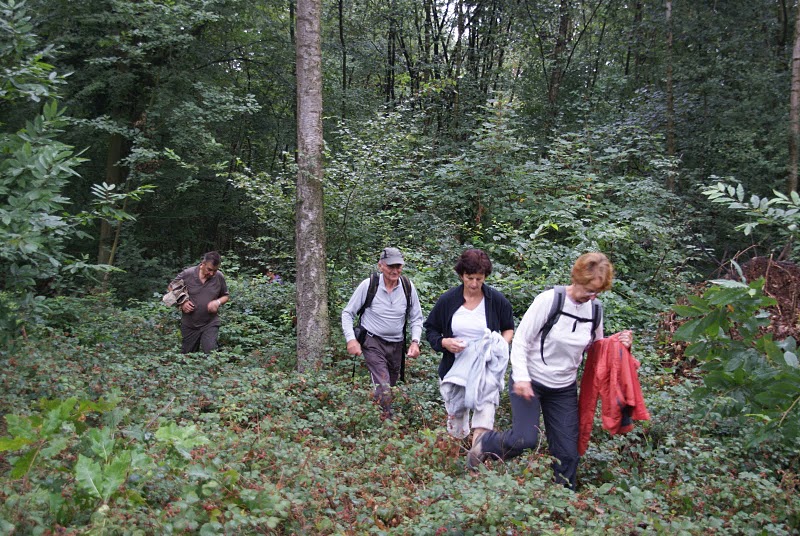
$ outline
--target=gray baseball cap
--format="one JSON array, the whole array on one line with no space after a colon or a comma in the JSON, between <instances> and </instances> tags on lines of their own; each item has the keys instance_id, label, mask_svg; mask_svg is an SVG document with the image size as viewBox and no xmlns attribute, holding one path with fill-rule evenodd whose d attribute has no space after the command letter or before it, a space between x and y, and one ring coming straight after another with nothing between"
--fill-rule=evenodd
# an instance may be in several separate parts
<instances>
[{"instance_id":1,"label":"gray baseball cap","mask_svg":"<svg viewBox=\"0 0 800 536\"><path fill-rule=\"evenodd\" d=\"M399 249L391 247L387 247L382 250L380 257L380 261L388 265L392 265L397 264L403 265L404 263L402 254Z\"/></svg>"}]
</instances>

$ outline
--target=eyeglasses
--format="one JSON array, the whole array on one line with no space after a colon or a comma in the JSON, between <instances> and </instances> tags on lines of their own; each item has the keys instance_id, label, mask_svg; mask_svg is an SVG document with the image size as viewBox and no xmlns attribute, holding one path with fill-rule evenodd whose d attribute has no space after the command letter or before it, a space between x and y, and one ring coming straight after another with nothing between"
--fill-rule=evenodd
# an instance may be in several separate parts
<instances>
[{"instance_id":1,"label":"eyeglasses","mask_svg":"<svg viewBox=\"0 0 800 536\"><path fill-rule=\"evenodd\" d=\"M394 264L390 265L386 265L389 269L394 270L398 270L402 269L403 265L401 264Z\"/></svg>"},{"instance_id":2,"label":"eyeglasses","mask_svg":"<svg viewBox=\"0 0 800 536\"><path fill-rule=\"evenodd\" d=\"M603 290L590 290L590 289L586 287L582 287L583 292L585 296L595 297L599 295L602 291Z\"/></svg>"}]
</instances>

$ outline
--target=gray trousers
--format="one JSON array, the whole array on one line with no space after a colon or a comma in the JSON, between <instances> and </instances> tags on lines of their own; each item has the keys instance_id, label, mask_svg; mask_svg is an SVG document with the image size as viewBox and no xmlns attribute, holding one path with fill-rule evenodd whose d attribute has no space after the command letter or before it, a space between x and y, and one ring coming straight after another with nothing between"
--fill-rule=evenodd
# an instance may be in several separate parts
<instances>
[{"instance_id":1,"label":"gray trousers","mask_svg":"<svg viewBox=\"0 0 800 536\"><path fill-rule=\"evenodd\" d=\"M501 432L489 431L481 437L482 451L504 460L520 455L524 450L534 448L538 445L540 430L540 415L543 416L547 441L550 453L556 460L553 464L556 481L574 490L576 486L577 467L580 459L578 452L578 437L579 433L577 383L563 388L550 388L532 381L533 390L536 396L530 402L513 393L513 380L509 385L512 414L512 429Z\"/></svg>"},{"instance_id":2,"label":"gray trousers","mask_svg":"<svg viewBox=\"0 0 800 536\"><path fill-rule=\"evenodd\" d=\"M207 354L217 349L218 346L217 341L219 326L208 326L201 328L193 328L182 326L181 325L182 343L181 353L185 354L197 352L200 350Z\"/></svg>"},{"instance_id":3,"label":"gray trousers","mask_svg":"<svg viewBox=\"0 0 800 536\"><path fill-rule=\"evenodd\" d=\"M391 387L395 386L399 378L402 360L403 341L390 342L368 334L362 347L362 352L373 383L375 385L374 398L381 406L384 412L391 412Z\"/></svg>"}]
</instances>

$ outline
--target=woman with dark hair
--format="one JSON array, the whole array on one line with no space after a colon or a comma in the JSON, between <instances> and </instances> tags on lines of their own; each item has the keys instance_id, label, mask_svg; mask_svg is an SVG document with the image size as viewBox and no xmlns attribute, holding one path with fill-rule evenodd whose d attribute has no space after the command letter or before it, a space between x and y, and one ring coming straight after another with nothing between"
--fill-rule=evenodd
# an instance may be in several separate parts
<instances>
[{"instance_id":1,"label":"woman with dark hair","mask_svg":"<svg viewBox=\"0 0 800 536\"><path fill-rule=\"evenodd\" d=\"M514 322L511 304L501 292L485 284L486 277L491 274L492 264L487 254L479 249L468 249L462 253L454 269L463 283L449 290L440 296L424 324L426 338L434 350L443 353L438 369L440 386L448 413L447 430L453 436L463 440L470 432L470 410L472 415L473 445L480 435L494 428L494 417L508 360L508 346L513 336Z\"/></svg>"},{"instance_id":2,"label":"woman with dark hair","mask_svg":"<svg viewBox=\"0 0 800 536\"><path fill-rule=\"evenodd\" d=\"M512 428L503 432L491 432L483 435L473 446L467 457L468 466L474 468L488 456L505 460L521 454L525 449L537 447L539 439L539 418L543 415L549 452L556 460L553 465L556 481L575 490L578 461L578 439L579 435L577 373L585 352L592 343L603 338L603 318L593 319L595 308L593 302L600 293L611 288L614 273L612 264L604 254L595 252L581 255L575 262L571 271L571 285L562 288L565 292L563 304L555 322L548 331L543 331L556 296L556 289L546 290L536 297L521 321L513 340L510 360L511 366L510 398L512 413ZM615 335L623 346L630 348L633 338L631 332L626 330ZM592 324L597 326L592 334Z\"/></svg>"}]
</instances>

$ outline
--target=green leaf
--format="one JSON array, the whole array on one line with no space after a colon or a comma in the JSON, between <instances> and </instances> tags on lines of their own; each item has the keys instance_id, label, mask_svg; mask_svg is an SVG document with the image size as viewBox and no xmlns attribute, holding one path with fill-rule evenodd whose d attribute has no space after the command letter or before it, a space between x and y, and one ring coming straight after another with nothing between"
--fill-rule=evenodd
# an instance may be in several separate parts
<instances>
[{"instance_id":1,"label":"green leaf","mask_svg":"<svg viewBox=\"0 0 800 536\"><path fill-rule=\"evenodd\" d=\"M30 470L38 455L38 450L32 449L21 456L14 464L10 474L13 480L24 477Z\"/></svg>"},{"instance_id":2,"label":"green leaf","mask_svg":"<svg viewBox=\"0 0 800 536\"><path fill-rule=\"evenodd\" d=\"M104 502L108 502L113 494L119 489L126 480L131 464L131 456L130 452L125 451L114 457L109 465L106 466L103 471L103 479L101 483L101 491Z\"/></svg>"},{"instance_id":3,"label":"green leaf","mask_svg":"<svg viewBox=\"0 0 800 536\"><path fill-rule=\"evenodd\" d=\"M112 436L113 432L110 428L91 428L86 434L90 441L90 446L91 450L105 461L108 461L114 449L115 441Z\"/></svg>"},{"instance_id":4,"label":"green leaf","mask_svg":"<svg viewBox=\"0 0 800 536\"><path fill-rule=\"evenodd\" d=\"M91 459L79 454L75 469L75 476L80 488L86 491L92 496L99 499L103 498L102 490L103 488L103 473L99 463Z\"/></svg>"},{"instance_id":5,"label":"green leaf","mask_svg":"<svg viewBox=\"0 0 800 536\"><path fill-rule=\"evenodd\" d=\"M674 334L675 339L678 340L690 342L695 341L704 330L701 326L705 318L699 318L688 321L679 327Z\"/></svg>"},{"instance_id":6,"label":"green leaf","mask_svg":"<svg viewBox=\"0 0 800 536\"><path fill-rule=\"evenodd\" d=\"M60 436L52 438L47 445L41 449L41 454L44 459L52 459L68 447L70 438L65 436Z\"/></svg>"},{"instance_id":7,"label":"green leaf","mask_svg":"<svg viewBox=\"0 0 800 536\"><path fill-rule=\"evenodd\" d=\"M742 366L745 360L745 356L741 354L734 354L729 357L725 362L724 366L724 370L729 373L734 371Z\"/></svg>"},{"instance_id":8,"label":"green leaf","mask_svg":"<svg viewBox=\"0 0 800 536\"><path fill-rule=\"evenodd\" d=\"M693 317L704 313L707 310L696 307L679 305L675 305L671 308L680 316L685 317Z\"/></svg>"},{"instance_id":9,"label":"green leaf","mask_svg":"<svg viewBox=\"0 0 800 536\"><path fill-rule=\"evenodd\" d=\"M22 437L32 440L34 440L38 435L34 429L34 425L31 419L26 417L10 414L5 416L7 427L7 431L11 436Z\"/></svg>"},{"instance_id":10,"label":"green leaf","mask_svg":"<svg viewBox=\"0 0 800 536\"><path fill-rule=\"evenodd\" d=\"M11 451L16 451L27 445L33 442L27 438L21 437L16 437L12 438L8 437L0 438L0 452Z\"/></svg>"}]
</instances>

